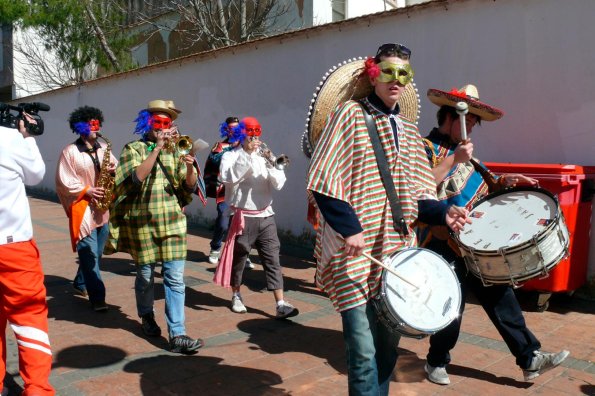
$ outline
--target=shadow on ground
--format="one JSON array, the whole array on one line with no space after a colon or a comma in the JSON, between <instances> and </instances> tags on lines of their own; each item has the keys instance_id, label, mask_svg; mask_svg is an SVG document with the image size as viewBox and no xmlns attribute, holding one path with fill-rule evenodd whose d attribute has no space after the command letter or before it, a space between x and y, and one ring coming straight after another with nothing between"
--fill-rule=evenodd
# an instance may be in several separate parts
<instances>
[{"instance_id":1,"label":"shadow on ground","mask_svg":"<svg viewBox=\"0 0 595 396\"><path fill-rule=\"evenodd\" d=\"M140 384L141 393L145 395L156 394L187 395L199 394L203 396L240 395L251 396L264 395L279 396L289 394L285 389L273 387L282 383L282 378L277 374L271 371L221 364L222 358L204 357L199 355L183 357L165 354L157 356L138 359L125 365L123 371L131 373L141 373Z\"/></svg>"}]
</instances>

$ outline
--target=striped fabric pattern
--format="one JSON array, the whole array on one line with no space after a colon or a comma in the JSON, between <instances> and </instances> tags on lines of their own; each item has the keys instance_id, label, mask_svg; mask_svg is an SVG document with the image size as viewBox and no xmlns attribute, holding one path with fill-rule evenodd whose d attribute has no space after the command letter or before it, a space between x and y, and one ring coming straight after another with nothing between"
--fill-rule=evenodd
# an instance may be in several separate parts
<instances>
[{"instance_id":1,"label":"striped fabric pattern","mask_svg":"<svg viewBox=\"0 0 595 396\"><path fill-rule=\"evenodd\" d=\"M44 331L30 326L22 326L9 322L10 326L15 334L17 339L17 343L21 346L38 350L49 355L52 355L48 334Z\"/></svg>"},{"instance_id":2,"label":"striped fabric pattern","mask_svg":"<svg viewBox=\"0 0 595 396\"><path fill-rule=\"evenodd\" d=\"M139 187L131 181L132 172L149 156L148 145L142 141L136 141L128 144L123 148L116 174L115 186L116 201L110 213L110 235L105 248L105 254L111 254L119 251L129 253L138 265L175 260L185 260L187 252L186 232L187 228L186 219L169 182L158 164L154 165L149 175ZM193 199L183 186L186 175L186 166L176 154L160 151L159 158L173 179L179 196L184 200L184 206Z\"/></svg>"},{"instance_id":3,"label":"striped fabric pattern","mask_svg":"<svg viewBox=\"0 0 595 396\"><path fill-rule=\"evenodd\" d=\"M488 194L488 187L479 172L476 172L472 164L468 162L458 164L450 170L446 177L438 186L438 199L445 201L450 205L454 205L464 207L468 205L470 206L482 197ZM447 157L453 154L458 145L451 142L449 137L440 133L435 128L424 141L427 155L435 167Z\"/></svg>"},{"instance_id":4,"label":"striped fabric pattern","mask_svg":"<svg viewBox=\"0 0 595 396\"><path fill-rule=\"evenodd\" d=\"M352 206L364 230L366 252L378 259L383 259L404 248L416 245L415 231L410 228L410 234L406 238L394 230L392 216L385 189L382 183L360 104L352 100L338 106L330 116L313 153L308 174L307 189L347 202ZM399 146L398 152L389 118L365 99L375 121L383 148L386 154L405 218L409 226L418 218L417 200L435 198L436 187L419 133L415 125L402 118L397 118ZM317 261L316 284L328 294L337 311L346 310L363 304L376 294L380 285L381 267L374 265L365 257L348 258L343 252L341 238L321 217L321 224L318 229L315 250Z\"/></svg>"}]
</instances>

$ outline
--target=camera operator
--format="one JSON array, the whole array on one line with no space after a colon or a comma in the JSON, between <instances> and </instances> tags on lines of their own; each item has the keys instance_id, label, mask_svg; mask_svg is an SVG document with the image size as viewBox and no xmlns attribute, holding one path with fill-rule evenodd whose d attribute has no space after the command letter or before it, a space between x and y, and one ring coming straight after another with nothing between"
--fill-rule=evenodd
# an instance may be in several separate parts
<instances>
[{"instance_id":1,"label":"camera operator","mask_svg":"<svg viewBox=\"0 0 595 396\"><path fill-rule=\"evenodd\" d=\"M5 330L7 321L17 338L19 361L19 370L24 383L23 395L54 395L55 392L49 382L52 359L48 331L46 292L39 251L33 237L33 231L29 204L25 190L25 185L36 185L42 180L45 173L45 166L35 140L30 133L30 127L37 124L35 119L24 112L17 120L16 128L0 127L0 198L0 329L2 336L0 346L2 354L0 377L3 381L6 370L6 344ZM7 389L2 389L2 395L8 394Z\"/></svg>"}]
</instances>

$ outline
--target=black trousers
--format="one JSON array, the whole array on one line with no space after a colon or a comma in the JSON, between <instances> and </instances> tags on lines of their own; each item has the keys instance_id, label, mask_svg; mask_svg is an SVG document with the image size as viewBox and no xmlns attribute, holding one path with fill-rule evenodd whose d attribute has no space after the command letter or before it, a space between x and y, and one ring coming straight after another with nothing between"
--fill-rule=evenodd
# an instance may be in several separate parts
<instances>
[{"instance_id":1,"label":"black trousers","mask_svg":"<svg viewBox=\"0 0 595 396\"><path fill-rule=\"evenodd\" d=\"M459 317L448 326L430 337L430 348L427 357L428 364L434 367L443 367L451 362L450 351L455 346L459 336L465 304L465 300L469 292L473 293L496 328L511 352L516 357L516 364L523 370L530 366L534 351L540 349L541 344L526 325L521 308L512 288L507 285L484 286L479 278L468 272L462 258L456 256L445 241L433 241L427 247L444 257L447 261L455 264L455 271L461 285L462 299Z\"/></svg>"}]
</instances>

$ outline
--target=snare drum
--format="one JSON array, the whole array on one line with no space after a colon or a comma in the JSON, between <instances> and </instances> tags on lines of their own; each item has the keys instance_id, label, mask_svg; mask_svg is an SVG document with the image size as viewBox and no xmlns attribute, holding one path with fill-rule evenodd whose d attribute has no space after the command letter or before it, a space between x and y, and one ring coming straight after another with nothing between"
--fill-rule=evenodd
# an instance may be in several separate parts
<instances>
[{"instance_id":1,"label":"snare drum","mask_svg":"<svg viewBox=\"0 0 595 396\"><path fill-rule=\"evenodd\" d=\"M464 231L454 236L469 271L480 278L484 285L497 284L508 284L518 287L519 283L536 277L546 277L550 270L568 254L569 234L556 197L545 189L531 187L518 187L488 195L474 205L469 215L473 223L466 225Z\"/></svg>"},{"instance_id":2,"label":"snare drum","mask_svg":"<svg viewBox=\"0 0 595 396\"><path fill-rule=\"evenodd\" d=\"M419 339L435 333L450 324L458 316L461 303L461 292L459 282L453 269L441 256L429 250L420 248L410 248L392 255L385 261L386 265L416 287L412 286L390 272L383 270L380 293L373 301L380 320L391 330L405 336Z\"/></svg>"}]
</instances>

